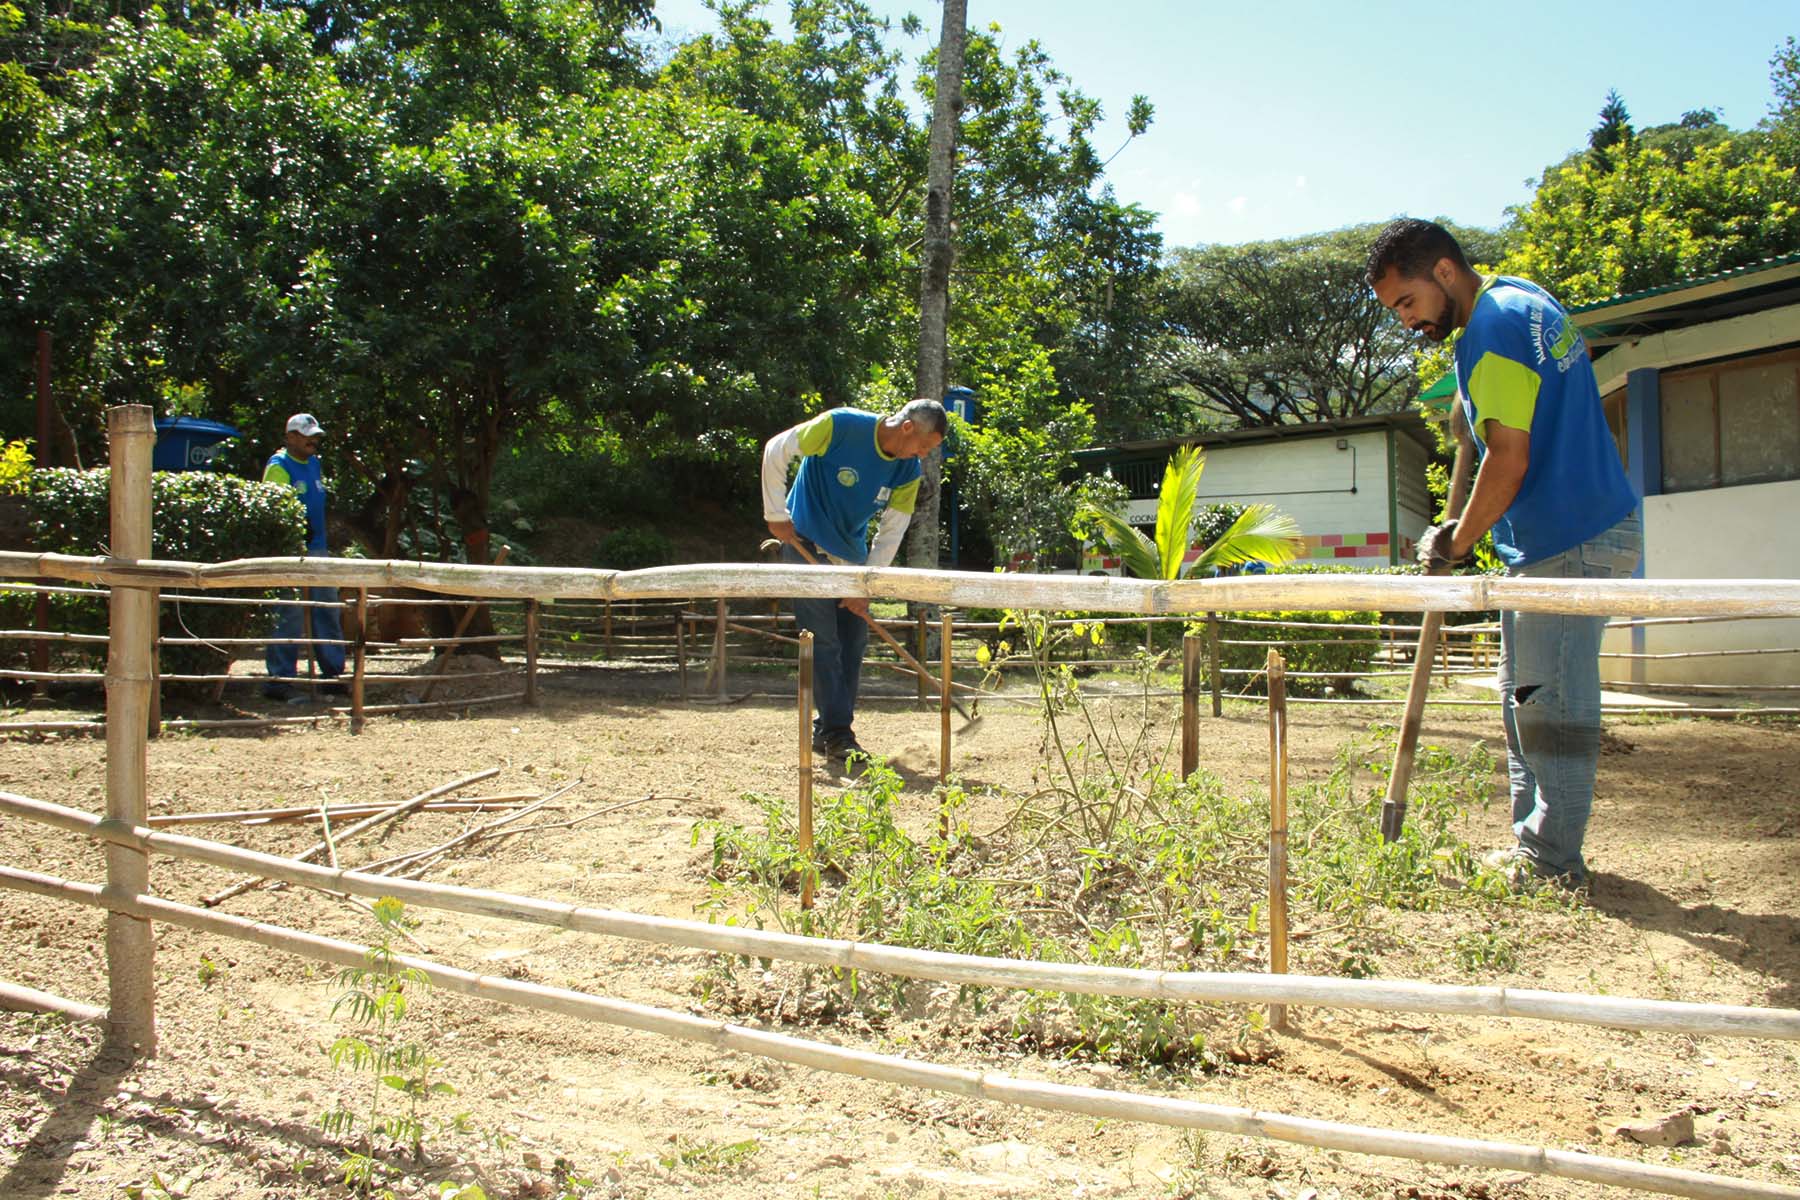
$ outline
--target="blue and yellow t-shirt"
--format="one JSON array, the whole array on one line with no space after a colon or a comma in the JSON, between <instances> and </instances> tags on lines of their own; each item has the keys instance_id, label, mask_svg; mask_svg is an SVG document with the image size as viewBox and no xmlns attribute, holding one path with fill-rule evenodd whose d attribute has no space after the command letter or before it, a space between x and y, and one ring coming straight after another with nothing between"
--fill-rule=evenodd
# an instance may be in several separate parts
<instances>
[{"instance_id":1,"label":"blue and yellow t-shirt","mask_svg":"<svg viewBox=\"0 0 1800 1200\"><path fill-rule=\"evenodd\" d=\"M835 408L800 426L801 466L786 502L797 531L836 558L856 565L868 561L868 529L872 520L886 509L911 514L915 506L922 467L916 458L895 459L882 453L875 438L880 416L851 408Z\"/></svg>"},{"instance_id":2,"label":"blue and yellow t-shirt","mask_svg":"<svg viewBox=\"0 0 1800 1200\"><path fill-rule=\"evenodd\" d=\"M290 486L299 497L306 511L308 530L307 547L309 551L324 553L327 549L326 520L326 497L319 458L316 454L303 463L293 458L283 449L270 457L262 481Z\"/></svg>"},{"instance_id":3,"label":"blue and yellow t-shirt","mask_svg":"<svg viewBox=\"0 0 1800 1200\"><path fill-rule=\"evenodd\" d=\"M1492 530L1497 553L1511 567L1525 566L1561 553L1601 533L1631 513L1640 501L1628 480L1606 420L1585 341L1559 305L1545 290L1524 279L1496 276L1485 279L1469 321L1454 343L1455 370L1468 424L1484 454L1483 424L1489 421L1530 434L1529 465L1518 494Z\"/></svg>"}]
</instances>

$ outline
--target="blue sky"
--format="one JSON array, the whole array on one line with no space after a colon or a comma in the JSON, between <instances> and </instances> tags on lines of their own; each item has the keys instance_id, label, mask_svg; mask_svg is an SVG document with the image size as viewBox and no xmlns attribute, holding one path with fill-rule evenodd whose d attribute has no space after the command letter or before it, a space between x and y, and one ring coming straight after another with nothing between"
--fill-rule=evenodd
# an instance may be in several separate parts
<instances>
[{"instance_id":1,"label":"blue sky","mask_svg":"<svg viewBox=\"0 0 1800 1200\"><path fill-rule=\"evenodd\" d=\"M1800 36L1800 5L1793 0L1716 0L1703 4L1640 0L1621 5L1461 4L1405 5L1382 0L1275 0L1225 5L1193 0L1115 0L1105 5L1057 0L968 0L970 28L999 23L1010 46L1035 37L1083 92L1103 103L1110 119L1093 141L1104 158L1124 140L1122 120L1133 93L1144 93L1157 108L1153 128L1116 158L1107 172L1120 199L1156 211L1167 246L1293 236L1406 214L1492 227L1502 223L1505 207L1530 199L1529 180L1584 142L1610 87L1618 89L1638 127L1676 121L1684 111L1711 106L1733 128L1751 128L1769 112L1769 59L1788 36ZM671 36L713 28L700 0L658 0L657 11ZM875 11L895 17L914 11L926 23L927 38L906 47L915 53L936 39L942 11L936 0L869 0ZM786 14L783 1L769 7L771 18Z\"/></svg>"}]
</instances>

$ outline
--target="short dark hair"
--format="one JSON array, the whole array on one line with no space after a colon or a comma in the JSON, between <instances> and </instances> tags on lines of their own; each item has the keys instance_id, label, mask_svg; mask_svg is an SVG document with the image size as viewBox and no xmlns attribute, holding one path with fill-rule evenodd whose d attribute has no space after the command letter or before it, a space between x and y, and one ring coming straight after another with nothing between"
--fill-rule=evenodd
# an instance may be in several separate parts
<instances>
[{"instance_id":1,"label":"short dark hair","mask_svg":"<svg viewBox=\"0 0 1800 1200\"><path fill-rule=\"evenodd\" d=\"M1414 218L1401 218L1392 222L1383 229L1370 249L1366 266L1366 281L1373 287L1390 269L1397 270L1403 278L1427 278L1438 261L1447 258L1464 271L1472 270L1458 242L1448 231L1436 223Z\"/></svg>"},{"instance_id":2,"label":"short dark hair","mask_svg":"<svg viewBox=\"0 0 1800 1200\"><path fill-rule=\"evenodd\" d=\"M919 398L911 401L900 409L896 415L898 421L903 422L909 420L925 432L943 435L948 432L948 419L946 411L940 401L924 398Z\"/></svg>"}]
</instances>

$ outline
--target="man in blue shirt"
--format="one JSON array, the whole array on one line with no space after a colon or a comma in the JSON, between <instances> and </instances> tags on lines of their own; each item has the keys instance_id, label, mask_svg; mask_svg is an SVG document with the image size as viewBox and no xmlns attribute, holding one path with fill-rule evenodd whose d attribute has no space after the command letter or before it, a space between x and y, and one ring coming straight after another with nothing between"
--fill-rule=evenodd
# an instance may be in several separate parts
<instances>
[{"instance_id":1,"label":"man in blue shirt","mask_svg":"<svg viewBox=\"0 0 1800 1200\"><path fill-rule=\"evenodd\" d=\"M307 512L307 556L329 556L326 528L326 497L317 450L324 431L312 414L298 413L287 420L283 448L269 458L262 481L292 487ZM268 680L263 689L265 697L303 704L310 697L296 691L290 681L296 677L299 646L288 639L300 638L306 622L299 605L282 605L278 611L275 639L265 651ZM308 588L303 598L320 603L311 607L311 637L317 640L309 649L323 676L334 681L342 674L345 662L338 593L336 588ZM322 690L340 695L346 690L341 682L328 682Z\"/></svg>"},{"instance_id":2,"label":"man in blue shirt","mask_svg":"<svg viewBox=\"0 0 1800 1200\"><path fill-rule=\"evenodd\" d=\"M939 402L920 398L886 417L850 408L836 408L776 435L766 443L761 476L766 521L772 535L783 542L783 562L804 563L801 546L825 563L885 567L892 563L914 510L922 471L919 461L939 446L947 431L947 414ZM797 624L814 635L814 748L834 760L865 754L853 731L854 712L868 637L867 599L848 596L841 600L794 599ZM797 458L801 465L790 492L787 488L788 471ZM872 547L868 528L880 518Z\"/></svg>"},{"instance_id":3,"label":"man in blue shirt","mask_svg":"<svg viewBox=\"0 0 1800 1200\"><path fill-rule=\"evenodd\" d=\"M1424 533L1418 550L1421 563L1458 563L1490 529L1496 551L1512 575L1551 578L1620 578L1634 573L1643 548L1637 496L1627 479L1605 417L1586 343L1555 299L1529 280L1475 274L1453 236L1434 223L1404 218L1386 226L1369 253L1366 278L1378 297L1407 327L1438 343L1452 338L1459 399L1480 453L1480 466L1463 512ZM1601 727L1598 658L1605 617L1503 611L1500 673L1516 846L1489 856L1489 865L1516 873L1527 870L1580 888L1589 881L1582 848L1593 799Z\"/></svg>"}]
</instances>

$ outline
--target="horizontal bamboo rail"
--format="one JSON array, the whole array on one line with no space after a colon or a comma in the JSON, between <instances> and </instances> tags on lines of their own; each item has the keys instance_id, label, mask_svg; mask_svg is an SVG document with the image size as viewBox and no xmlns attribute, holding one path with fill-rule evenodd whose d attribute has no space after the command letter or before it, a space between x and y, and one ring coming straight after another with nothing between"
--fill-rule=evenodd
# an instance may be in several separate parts
<instances>
[{"instance_id":1,"label":"horizontal bamboo rail","mask_svg":"<svg viewBox=\"0 0 1800 1200\"><path fill-rule=\"evenodd\" d=\"M186 836L103 823L93 814L0 791L0 811L115 844L327 890L370 896L393 895L411 905L752 957L769 957L849 970L866 970L943 982L1196 1002L1287 1003L1363 1009L1516 1017L1698 1035L1748 1036L1800 1040L1800 1011L1571 994L1498 987L1467 987L1398 981L1226 972L1177 972L1012 960L792 935L574 905L454 885L410 882L311 864Z\"/></svg>"},{"instance_id":2,"label":"horizontal bamboo rail","mask_svg":"<svg viewBox=\"0 0 1800 1200\"><path fill-rule=\"evenodd\" d=\"M1116 578L776 564L690 564L631 571L296 557L243 559L218 564L0 551L0 574L146 588L217 588L283 586L403 588L470 597L644 599L702 596L758 599L863 597L959 606L1160 613L1281 609L1468 611L1495 610L1592 614L1800 616L1800 580L1602 580L1534 578L1282 575L1167 581Z\"/></svg>"},{"instance_id":3,"label":"horizontal bamboo rail","mask_svg":"<svg viewBox=\"0 0 1800 1200\"><path fill-rule=\"evenodd\" d=\"M0 1010L53 1013L81 1023L103 1025L107 1022L107 1012L104 1008L66 998L24 985L0 982Z\"/></svg>"},{"instance_id":4,"label":"horizontal bamboo rail","mask_svg":"<svg viewBox=\"0 0 1800 1200\"><path fill-rule=\"evenodd\" d=\"M1117 1090L1042 1082L842 1047L640 1004L477 973L412 956L395 956L396 968L417 970L439 990L613 1025L825 1071L978 1099L1108 1120L1128 1120L1294 1143L1361 1154L1523 1172L1710 1200L1800 1200L1800 1189L1576 1152L1325 1121L1177 1098L1139 1095ZM43 874L0 868L0 886L107 910L151 922L163 922L348 967L364 965L368 951L364 946L220 913L208 912L143 894L128 895Z\"/></svg>"}]
</instances>

